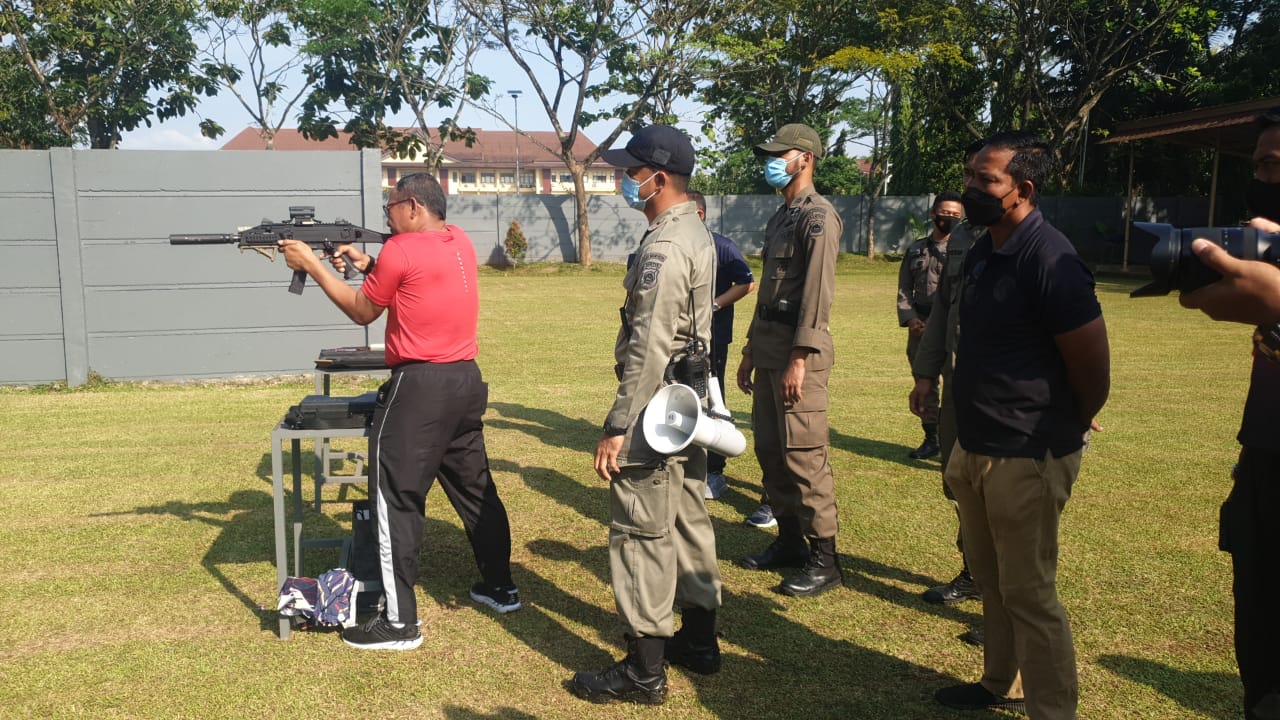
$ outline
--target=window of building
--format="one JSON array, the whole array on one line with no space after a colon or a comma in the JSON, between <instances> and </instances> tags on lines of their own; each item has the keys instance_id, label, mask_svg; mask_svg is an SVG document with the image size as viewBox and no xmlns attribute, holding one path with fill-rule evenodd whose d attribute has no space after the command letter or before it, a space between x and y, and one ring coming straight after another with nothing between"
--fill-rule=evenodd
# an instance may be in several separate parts
<instances>
[{"instance_id":1,"label":"window of building","mask_svg":"<svg viewBox=\"0 0 1280 720\"><path fill-rule=\"evenodd\" d=\"M397 175L397 168L386 168L386 175L387 185L394 186L398 180Z\"/></svg>"},{"instance_id":2,"label":"window of building","mask_svg":"<svg viewBox=\"0 0 1280 720\"><path fill-rule=\"evenodd\" d=\"M508 185L512 185L514 182L514 173L500 173L500 183L505 186Z\"/></svg>"},{"instance_id":3,"label":"window of building","mask_svg":"<svg viewBox=\"0 0 1280 720\"><path fill-rule=\"evenodd\" d=\"M472 172L462 172L461 177L461 182L464 184L475 184L476 180L476 173Z\"/></svg>"},{"instance_id":4,"label":"window of building","mask_svg":"<svg viewBox=\"0 0 1280 720\"><path fill-rule=\"evenodd\" d=\"M495 173L491 172L481 173L481 183L487 185L491 185L495 184Z\"/></svg>"},{"instance_id":5,"label":"window of building","mask_svg":"<svg viewBox=\"0 0 1280 720\"><path fill-rule=\"evenodd\" d=\"M607 175L602 173L598 173L593 175L593 180L594 184L599 185L603 185L608 184L609 180Z\"/></svg>"},{"instance_id":6,"label":"window of building","mask_svg":"<svg viewBox=\"0 0 1280 720\"><path fill-rule=\"evenodd\" d=\"M568 173L561 173L559 176L559 181L562 183L571 184L573 181L573 176Z\"/></svg>"},{"instance_id":7,"label":"window of building","mask_svg":"<svg viewBox=\"0 0 1280 720\"><path fill-rule=\"evenodd\" d=\"M531 188L535 187L535 177L533 172L526 172L522 171L520 174L520 188Z\"/></svg>"}]
</instances>

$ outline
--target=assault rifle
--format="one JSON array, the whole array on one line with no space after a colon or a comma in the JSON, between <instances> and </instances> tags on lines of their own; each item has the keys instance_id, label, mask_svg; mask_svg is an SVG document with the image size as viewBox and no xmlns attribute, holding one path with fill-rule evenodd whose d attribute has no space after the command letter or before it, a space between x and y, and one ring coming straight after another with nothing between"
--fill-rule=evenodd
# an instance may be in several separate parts
<instances>
[{"instance_id":1,"label":"assault rifle","mask_svg":"<svg viewBox=\"0 0 1280 720\"><path fill-rule=\"evenodd\" d=\"M259 225L241 229L236 234L170 234L170 245L237 244L241 251L253 250L273 261L279 251L278 239L291 239L304 242L327 257L331 257L338 246L359 242L383 243L387 237L380 232L353 225L345 220L337 219L330 224L314 220L314 206L290 206L290 219L278 223L264 218ZM304 271L295 271L289 289L291 293L302 294L307 275ZM348 279L354 277L356 270L349 261L344 275Z\"/></svg>"}]
</instances>

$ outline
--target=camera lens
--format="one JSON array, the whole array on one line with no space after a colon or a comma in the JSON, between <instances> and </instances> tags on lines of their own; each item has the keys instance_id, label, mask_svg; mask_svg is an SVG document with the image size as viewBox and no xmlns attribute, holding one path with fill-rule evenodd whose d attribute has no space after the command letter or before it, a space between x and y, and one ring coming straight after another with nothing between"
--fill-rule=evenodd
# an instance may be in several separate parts
<instances>
[{"instance_id":1,"label":"camera lens","mask_svg":"<svg viewBox=\"0 0 1280 720\"><path fill-rule=\"evenodd\" d=\"M1130 297L1163 296L1176 290L1180 293L1187 293L1218 280L1221 276L1201 263L1190 247L1196 238L1203 238L1220 246L1235 258L1277 263L1276 251L1280 246L1280 236L1248 227L1206 227L1178 229L1169 224L1134 222L1133 227L1140 238L1153 242L1149 262L1152 282L1132 292Z\"/></svg>"}]
</instances>

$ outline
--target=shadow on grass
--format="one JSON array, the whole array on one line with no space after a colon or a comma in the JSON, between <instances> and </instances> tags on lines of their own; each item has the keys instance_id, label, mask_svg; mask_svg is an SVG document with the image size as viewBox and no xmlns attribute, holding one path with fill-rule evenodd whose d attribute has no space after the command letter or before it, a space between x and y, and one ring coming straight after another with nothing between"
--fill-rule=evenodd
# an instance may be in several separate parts
<instances>
[{"instance_id":1,"label":"shadow on grass","mask_svg":"<svg viewBox=\"0 0 1280 720\"><path fill-rule=\"evenodd\" d=\"M916 447L849 435L832 428L830 434L832 447L854 454L914 468L930 469L940 472L940 465L936 459L916 460L908 457L908 453ZM912 440L918 443L919 437Z\"/></svg>"},{"instance_id":2,"label":"shadow on grass","mask_svg":"<svg viewBox=\"0 0 1280 720\"><path fill-rule=\"evenodd\" d=\"M787 617L788 605L782 599L755 593L740 593L726 589L718 623L726 648L722 673L709 677L687 674L703 705L719 717L743 716L742 689L750 689L753 698L761 687L770 689L756 700L779 703L763 712L762 716L792 717L809 715L816 717L923 717L934 711L932 692L938 687L959 682L955 677L845 641L831 638ZM538 591L538 601L557 614L578 618L600 630L600 636L615 645L614 653L602 653L599 649L572 636L566 629L546 638L533 634L525 622L507 624L508 629L526 644L564 666L566 681L574 671L603 669L623 654L620 629L616 615L574 600L548 583ZM577 563L604 584L609 583L606 546L598 546L585 552L558 540L536 540L527 545L531 552L552 561Z\"/></svg>"},{"instance_id":3,"label":"shadow on grass","mask_svg":"<svg viewBox=\"0 0 1280 720\"><path fill-rule=\"evenodd\" d=\"M498 429L521 431L549 446L585 452L593 452L601 432L600 426L581 419L571 418L554 411L538 408L532 408L515 403L491 402L488 407L502 415L504 419L486 419L486 425Z\"/></svg>"},{"instance_id":4,"label":"shadow on grass","mask_svg":"<svg viewBox=\"0 0 1280 720\"><path fill-rule=\"evenodd\" d=\"M223 565L265 562L274 566L274 525L271 493L259 490L240 490L232 493L225 502L187 503L172 501L157 505L141 506L129 511L99 514L93 516L122 515L166 515L188 522L199 522L219 529L219 533L201 559L200 564L231 596L235 598L259 620L261 629L274 633L278 626L274 605L277 597L264 598L265 603L256 601L232 581L222 570ZM337 537L349 532L334 518L307 512L307 537ZM311 567L319 567L314 558L304 557L304 575Z\"/></svg>"},{"instance_id":5,"label":"shadow on grass","mask_svg":"<svg viewBox=\"0 0 1280 720\"><path fill-rule=\"evenodd\" d=\"M1191 711L1220 720L1233 720L1240 717L1242 692L1238 676L1232 673L1198 671L1178 669L1152 660L1120 655L1103 655L1098 658L1098 664L1123 678L1146 685Z\"/></svg>"}]
</instances>

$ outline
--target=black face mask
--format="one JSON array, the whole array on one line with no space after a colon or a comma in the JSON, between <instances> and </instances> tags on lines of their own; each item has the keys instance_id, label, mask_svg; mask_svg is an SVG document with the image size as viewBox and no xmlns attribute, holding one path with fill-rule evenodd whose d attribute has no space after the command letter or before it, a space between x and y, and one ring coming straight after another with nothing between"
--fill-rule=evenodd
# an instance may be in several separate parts
<instances>
[{"instance_id":1,"label":"black face mask","mask_svg":"<svg viewBox=\"0 0 1280 720\"><path fill-rule=\"evenodd\" d=\"M1250 182L1246 190L1246 203L1250 213L1254 216L1260 216L1276 222L1280 222L1280 183L1267 183L1254 178Z\"/></svg>"},{"instance_id":2,"label":"black face mask","mask_svg":"<svg viewBox=\"0 0 1280 720\"><path fill-rule=\"evenodd\" d=\"M958 219L950 216L935 216L933 223L939 233L943 236L949 235Z\"/></svg>"},{"instance_id":3,"label":"black face mask","mask_svg":"<svg viewBox=\"0 0 1280 720\"><path fill-rule=\"evenodd\" d=\"M1017 188L1011 190L1003 196L997 196L979 189L970 187L966 189L962 195L961 200L967 218L972 224L987 227L996 224L1007 212L1003 205L1003 200Z\"/></svg>"}]
</instances>

